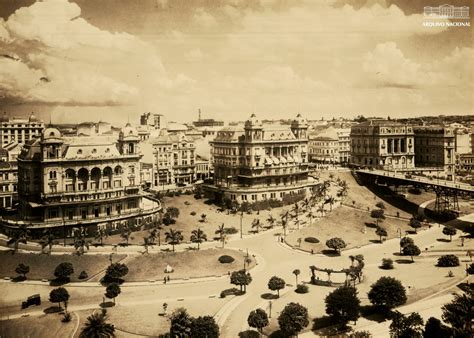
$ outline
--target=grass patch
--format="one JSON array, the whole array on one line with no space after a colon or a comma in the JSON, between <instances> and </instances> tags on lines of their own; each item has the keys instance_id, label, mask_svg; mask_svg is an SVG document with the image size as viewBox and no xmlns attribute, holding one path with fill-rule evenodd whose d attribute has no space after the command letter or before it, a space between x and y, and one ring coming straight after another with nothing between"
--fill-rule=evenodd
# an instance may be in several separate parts
<instances>
[{"instance_id":1,"label":"grass patch","mask_svg":"<svg viewBox=\"0 0 474 338\"><path fill-rule=\"evenodd\" d=\"M71 337L73 333L75 325L74 316L72 321L67 323L61 322L62 315L42 315L38 317L29 317L0 321L0 336L3 337L15 338L32 337Z\"/></svg>"}]
</instances>

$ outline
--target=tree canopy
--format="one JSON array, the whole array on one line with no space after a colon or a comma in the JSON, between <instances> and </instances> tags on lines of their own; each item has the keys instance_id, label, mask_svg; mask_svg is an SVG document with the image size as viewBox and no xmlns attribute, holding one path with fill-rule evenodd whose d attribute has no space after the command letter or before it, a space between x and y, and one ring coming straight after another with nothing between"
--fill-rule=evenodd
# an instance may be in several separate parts
<instances>
[{"instance_id":1,"label":"tree canopy","mask_svg":"<svg viewBox=\"0 0 474 338\"><path fill-rule=\"evenodd\" d=\"M69 276L74 273L74 269L72 263L68 262L61 262L55 269L54 274L58 279L65 280L69 279Z\"/></svg>"},{"instance_id":2,"label":"tree canopy","mask_svg":"<svg viewBox=\"0 0 474 338\"><path fill-rule=\"evenodd\" d=\"M278 317L278 321L280 329L285 335L292 336L298 334L302 330L309 324L308 314L308 310L303 306L298 303L290 302L292 303L287 304Z\"/></svg>"},{"instance_id":3,"label":"tree canopy","mask_svg":"<svg viewBox=\"0 0 474 338\"><path fill-rule=\"evenodd\" d=\"M269 323L268 315L267 314L264 310L260 309L256 309L256 310L251 311L248 317L247 321L250 327L256 328L259 332L262 332L262 329L268 325Z\"/></svg>"},{"instance_id":4,"label":"tree canopy","mask_svg":"<svg viewBox=\"0 0 474 338\"><path fill-rule=\"evenodd\" d=\"M276 276L272 276L274 277L271 277L268 283L268 288L273 291L277 291L278 293L278 298L279 296L279 291L284 288L286 284L284 280L281 278Z\"/></svg>"},{"instance_id":5,"label":"tree canopy","mask_svg":"<svg viewBox=\"0 0 474 338\"><path fill-rule=\"evenodd\" d=\"M381 308L391 309L397 306L403 305L407 301L406 290L399 280L392 277L381 277L378 281L371 285L371 288L368 294L369 299L373 305L383 307Z\"/></svg>"},{"instance_id":6,"label":"tree canopy","mask_svg":"<svg viewBox=\"0 0 474 338\"><path fill-rule=\"evenodd\" d=\"M338 237L334 237L326 241L326 246L336 251L336 253L340 254L340 250L346 247L346 243L342 239Z\"/></svg>"},{"instance_id":7,"label":"tree canopy","mask_svg":"<svg viewBox=\"0 0 474 338\"><path fill-rule=\"evenodd\" d=\"M393 317L392 322L389 329L393 337L402 338L421 338L423 330L423 319L419 314L415 312L410 314L411 315L406 316L397 311L396 311Z\"/></svg>"},{"instance_id":8,"label":"tree canopy","mask_svg":"<svg viewBox=\"0 0 474 338\"><path fill-rule=\"evenodd\" d=\"M331 316L345 324L349 321L355 321L359 318L360 306L360 301L357 296L357 292L356 288L348 286L343 286L338 288L332 292L325 298L326 308L326 313Z\"/></svg>"}]
</instances>

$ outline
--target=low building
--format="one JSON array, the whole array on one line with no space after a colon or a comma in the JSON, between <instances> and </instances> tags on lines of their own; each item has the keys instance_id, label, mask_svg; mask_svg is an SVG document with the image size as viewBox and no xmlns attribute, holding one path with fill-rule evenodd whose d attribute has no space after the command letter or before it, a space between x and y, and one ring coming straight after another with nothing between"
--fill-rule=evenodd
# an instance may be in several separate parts
<instances>
[{"instance_id":1,"label":"low building","mask_svg":"<svg viewBox=\"0 0 474 338\"><path fill-rule=\"evenodd\" d=\"M224 122L219 120L211 119L213 118L203 119L201 117L201 111L199 108L198 113L198 120L193 122L193 125L196 127L222 127L224 126Z\"/></svg>"},{"instance_id":2,"label":"low building","mask_svg":"<svg viewBox=\"0 0 474 338\"><path fill-rule=\"evenodd\" d=\"M33 112L28 118L10 117L9 118L5 112L0 118L0 148L12 142L23 144L31 140L40 136L42 131L44 128L44 122L36 117Z\"/></svg>"},{"instance_id":3,"label":"low building","mask_svg":"<svg viewBox=\"0 0 474 338\"><path fill-rule=\"evenodd\" d=\"M417 126L413 128L414 132L415 156L415 165L417 169L422 169L424 168L428 170L433 168L441 170L448 179L451 179L454 173L455 167L455 145L456 137L453 129L441 126Z\"/></svg>"},{"instance_id":4,"label":"low building","mask_svg":"<svg viewBox=\"0 0 474 338\"><path fill-rule=\"evenodd\" d=\"M311 133L309 136L308 149L308 153L309 161L320 164L340 164L339 144L339 140L336 129L332 127L320 131Z\"/></svg>"},{"instance_id":5,"label":"low building","mask_svg":"<svg viewBox=\"0 0 474 338\"><path fill-rule=\"evenodd\" d=\"M350 135L351 141L351 150L350 165L357 167L365 167L388 170L410 171L415 167L414 133L412 126L391 121L381 120L369 120L352 127Z\"/></svg>"},{"instance_id":6,"label":"low building","mask_svg":"<svg viewBox=\"0 0 474 338\"><path fill-rule=\"evenodd\" d=\"M267 199L283 200L286 195L305 194L313 185L308 178L308 124L299 114L290 125L263 124L254 114L243 124L224 128L218 132L214 140L210 141L212 152L212 162L214 173L213 184L204 184L203 187L207 193L213 194L215 198L228 198L239 203L247 202L251 203Z\"/></svg>"},{"instance_id":7,"label":"low building","mask_svg":"<svg viewBox=\"0 0 474 338\"><path fill-rule=\"evenodd\" d=\"M95 230L99 227L115 229L131 220L135 223L147 218L151 219L160 207L158 203L142 196L140 184L140 158L139 139L136 130L128 124L121 130L118 140L113 136L99 136L89 137L85 136L65 137L55 127L49 127L44 130L41 137L26 144L18 158L18 191L20 203L19 208L21 221L2 220L6 226L14 226L23 223L34 229L61 227L71 233L72 227L80 225Z\"/></svg>"},{"instance_id":8,"label":"low building","mask_svg":"<svg viewBox=\"0 0 474 338\"><path fill-rule=\"evenodd\" d=\"M472 154L460 154L459 157L458 170L465 172L472 173L470 174L474 173L474 153L470 153Z\"/></svg>"},{"instance_id":9,"label":"low building","mask_svg":"<svg viewBox=\"0 0 474 338\"><path fill-rule=\"evenodd\" d=\"M153 148L153 172L154 176L153 185L158 188L166 185L189 184L195 181L195 163L196 159L195 146L193 140L187 137L184 133L169 134L166 130L162 130L159 137L149 140Z\"/></svg>"}]
</instances>

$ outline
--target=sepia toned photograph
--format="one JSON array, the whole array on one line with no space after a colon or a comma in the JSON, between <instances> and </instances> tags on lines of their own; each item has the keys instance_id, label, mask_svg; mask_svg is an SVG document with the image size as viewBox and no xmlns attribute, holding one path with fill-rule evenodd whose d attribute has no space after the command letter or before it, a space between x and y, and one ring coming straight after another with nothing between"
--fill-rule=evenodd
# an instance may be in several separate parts
<instances>
[{"instance_id":1,"label":"sepia toned photograph","mask_svg":"<svg viewBox=\"0 0 474 338\"><path fill-rule=\"evenodd\" d=\"M260 338L321 337L344 338L469 338L474 336L474 169L474 50L470 0L0 0L0 338L140 338Z\"/></svg>"}]
</instances>

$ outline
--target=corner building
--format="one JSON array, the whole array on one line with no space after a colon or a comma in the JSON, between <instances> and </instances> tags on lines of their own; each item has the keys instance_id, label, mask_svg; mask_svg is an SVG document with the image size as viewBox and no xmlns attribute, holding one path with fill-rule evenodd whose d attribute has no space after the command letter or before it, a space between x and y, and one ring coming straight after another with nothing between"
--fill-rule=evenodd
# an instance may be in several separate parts
<instances>
[{"instance_id":1,"label":"corner building","mask_svg":"<svg viewBox=\"0 0 474 338\"><path fill-rule=\"evenodd\" d=\"M245 122L244 126L233 126L224 128L218 132L214 140L210 142L212 148L211 153L214 170L214 184L204 186L205 190L240 203L245 202L253 203L260 200L271 199L281 200L285 194L304 194L316 183L308 182L308 125L306 120L299 115L288 125L264 125L254 114Z\"/></svg>"},{"instance_id":2,"label":"corner building","mask_svg":"<svg viewBox=\"0 0 474 338\"><path fill-rule=\"evenodd\" d=\"M160 208L158 203L142 196L140 188L140 165L139 138L136 130L128 124L121 131L117 141L113 136L75 137L63 137L58 129L51 127L46 128L40 138L26 145L18 158L18 191L20 202L20 214L23 222L33 228L79 226L96 227L106 227L113 230L131 219L137 223L146 218L152 217Z\"/></svg>"}]
</instances>

